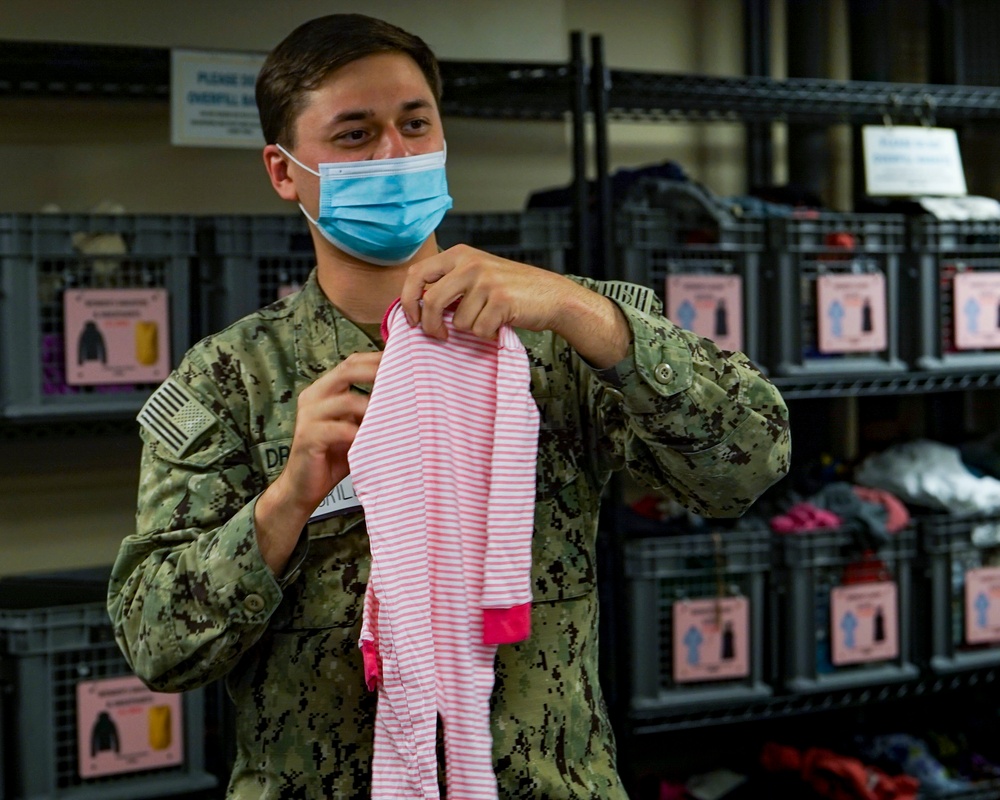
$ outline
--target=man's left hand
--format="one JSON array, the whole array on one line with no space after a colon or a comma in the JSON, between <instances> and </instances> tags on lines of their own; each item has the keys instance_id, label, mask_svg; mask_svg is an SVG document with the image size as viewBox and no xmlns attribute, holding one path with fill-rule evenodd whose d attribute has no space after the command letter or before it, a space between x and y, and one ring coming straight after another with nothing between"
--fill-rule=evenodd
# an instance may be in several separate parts
<instances>
[{"instance_id":1,"label":"man's left hand","mask_svg":"<svg viewBox=\"0 0 1000 800\"><path fill-rule=\"evenodd\" d=\"M611 366L626 355L631 332L622 313L612 301L561 275L484 252L465 245L458 245L414 264L409 269L400 297L404 313L412 325L419 324L428 335L443 339L448 336L443 319L444 311L455 304L453 326L485 339L495 338L503 324L534 331L550 330L562 336L590 363L598 367Z\"/></svg>"}]
</instances>

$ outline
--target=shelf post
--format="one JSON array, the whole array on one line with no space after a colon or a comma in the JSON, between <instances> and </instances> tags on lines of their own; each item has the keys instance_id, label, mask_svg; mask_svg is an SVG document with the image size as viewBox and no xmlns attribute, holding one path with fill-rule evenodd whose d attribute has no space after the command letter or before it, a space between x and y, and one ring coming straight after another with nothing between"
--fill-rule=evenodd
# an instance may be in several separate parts
<instances>
[{"instance_id":1,"label":"shelf post","mask_svg":"<svg viewBox=\"0 0 1000 800\"><path fill-rule=\"evenodd\" d=\"M572 104L573 194L573 239L576 251L576 273L585 276L591 275L589 202L587 176L586 114L588 105L587 76L583 50L583 36L581 31L573 31L570 36L571 66L573 79Z\"/></svg>"},{"instance_id":2,"label":"shelf post","mask_svg":"<svg viewBox=\"0 0 1000 800\"><path fill-rule=\"evenodd\" d=\"M603 37L594 34L591 38L591 55L592 65L591 90L594 125L595 156L596 162L597 208L596 241L592 277L607 279L615 276L615 266L613 232L613 212L609 168L608 129L608 112L610 85L610 74L605 64L603 45Z\"/></svg>"}]
</instances>

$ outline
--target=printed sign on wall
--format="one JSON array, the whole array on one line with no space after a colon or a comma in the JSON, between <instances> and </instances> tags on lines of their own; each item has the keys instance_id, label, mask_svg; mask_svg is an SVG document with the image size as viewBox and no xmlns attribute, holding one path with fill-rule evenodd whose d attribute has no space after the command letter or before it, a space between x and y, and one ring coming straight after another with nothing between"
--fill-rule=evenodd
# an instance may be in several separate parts
<instances>
[{"instance_id":1,"label":"printed sign on wall","mask_svg":"<svg viewBox=\"0 0 1000 800\"><path fill-rule=\"evenodd\" d=\"M135 676L80 682L77 686L78 755L79 775L84 779L181 765L184 759L182 715L182 695L157 693L148 688Z\"/></svg>"},{"instance_id":2,"label":"printed sign on wall","mask_svg":"<svg viewBox=\"0 0 1000 800\"><path fill-rule=\"evenodd\" d=\"M882 273L840 274L822 275L817 278L817 306L818 348L821 353L828 354L881 351L887 349L886 294L885 279Z\"/></svg>"},{"instance_id":3,"label":"printed sign on wall","mask_svg":"<svg viewBox=\"0 0 1000 800\"><path fill-rule=\"evenodd\" d=\"M172 145L230 147L258 149L264 145L255 98L256 78L265 58L264 54L173 49L171 53L171 139Z\"/></svg>"},{"instance_id":4,"label":"printed sign on wall","mask_svg":"<svg viewBox=\"0 0 1000 800\"><path fill-rule=\"evenodd\" d=\"M673 676L676 683L742 678L750 675L749 640L749 603L746 597L727 597L674 602L673 608Z\"/></svg>"},{"instance_id":5,"label":"printed sign on wall","mask_svg":"<svg viewBox=\"0 0 1000 800\"><path fill-rule=\"evenodd\" d=\"M82 289L66 291L64 295L65 382L70 385L97 385L139 383L159 383L167 377L170 363L168 309L168 292L164 289Z\"/></svg>"},{"instance_id":6,"label":"printed sign on wall","mask_svg":"<svg viewBox=\"0 0 1000 800\"><path fill-rule=\"evenodd\" d=\"M688 274L667 276L666 283L667 317L679 326L711 340L724 350L743 350L743 291L741 275L710 275Z\"/></svg>"},{"instance_id":7,"label":"printed sign on wall","mask_svg":"<svg viewBox=\"0 0 1000 800\"><path fill-rule=\"evenodd\" d=\"M995 567L968 570L965 574L965 639L968 644L986 644L1000 642L1000 568Z\"/></svg>"},{"instance_id":8,"label":"printed sign on wall","mask_svg":"<svg viewBox=\"0 0 1000 800\"><path fill-rule=\"evenodd\" d=\"M1000 271L968 271L954 275L953 292L955 335L955 345L958 350L979 349L1000 349Z\"/></svg>"},{"instance_id":9,"label":"printed sign on wall","mask_svg":"<svg viewBox=\"0 0 1000 800\"><path fill-rule=\"evenodd\" d=\"M832 663L837 666L873 661L889 660L897 657L899 652L897 588L894 581L853 584L835 587L831 592L831 603Z\"/></svg>"}]
</instances>

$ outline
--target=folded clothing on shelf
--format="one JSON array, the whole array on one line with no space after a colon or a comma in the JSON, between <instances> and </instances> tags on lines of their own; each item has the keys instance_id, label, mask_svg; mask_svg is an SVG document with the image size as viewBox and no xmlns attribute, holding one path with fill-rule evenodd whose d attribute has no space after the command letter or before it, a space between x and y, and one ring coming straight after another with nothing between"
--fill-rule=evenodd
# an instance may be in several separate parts
<instances>
[{"instance_id":1,"label":"folded clothing on shelf","mask_svg":"<svg viewBox=\"0 0 1000 800\"><path fill-rule=\"evenodd\" d=\"M775 772L792 771L800 773L802 780L822 797L838 800L916 800L920 782L909 775L892 776L855 758L840 754L824 748L811 748L801 751L793 747L771 742L765 744L761 756L761 764L767 770Z\"/></svg>"}]
</instances>

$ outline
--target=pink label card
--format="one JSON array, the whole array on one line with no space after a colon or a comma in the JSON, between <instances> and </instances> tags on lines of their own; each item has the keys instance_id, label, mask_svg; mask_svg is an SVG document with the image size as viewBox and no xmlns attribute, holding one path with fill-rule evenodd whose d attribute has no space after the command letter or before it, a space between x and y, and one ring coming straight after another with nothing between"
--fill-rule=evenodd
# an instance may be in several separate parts
<instances>
[{"instance_id":1,"label":"pink label card","mask_svg":"<svg viewBox=\"0 0 1000 800\"><path fill-rule=\"evenodd\" d=\"M955 347L960 350L979 349L1000 349L1000 271L966 271L955 275L953 285Z\"/></svg>"},{"instance_id":2,"label":"pink label card","mask_svg":"<svg viewBox=\"0 0 1000 800\"><path fill-rule=\"evenodd\" d=\"M184 757L182 695L157 693L149 689L135 676L81 682L77 684L77 731L79 776L84 779L182 765Z\"/></svg>"},{"instance_id":3,"label":"pink label card","mask_svg":"<svg viewBox=\"0 0 1000 800\"><path fill-rule=\"evenodd\" d=\"M744 678L750 675L750 657L749 601L744 597L712 598L675 602L673 606L673 676L676 683Z\"/></svg>"},{"instance_id":4,"label":"pink label card","mask_svg":"<svg viewBox=\"0 0 1000 800\"><path fill-rule=\"evenodd\" d=\"M723 350L743 350L743 294L742 277L738 275L711 275L687 274L683 275L669 275L666 280L667 318L679 326L711 340Z\"/></svg>"},{"instance_id":5,"label":"pink label card","mask_svg":"<svg viewBox=\"0 0 1000 800\"><path fill-rule=\"evenodd\" d=\"M883 351L888 347L886 312L887 299L884 275L880 273L859 274L832 274L822 275L817 278L817 306L818 348L821 353L828 354Z\"/></svg>"},{"instance_id":6,"label":"pink label card","mask_svg":"<svg viewBox=\"0 0 1000 800\"><path fill-rule=\"evenodd\" d=\"M965 639L968 644L987 644L1000 642L1000 566L967 570L965 574Z\"/></svg>"},{"instance_id":7,"label":"pink label card","mask_svg":"<svg viewBox=\"0 0 1000 800\"><path fill-rule=\"evenodd\" d=\"M64 343L66 384L77 386L161 382L168 376L170 367L170 329L168 319L168 294L166 289L80 289L66 291L64 295Z\"/></svg>"},{"instance_id":8,"label":"pink label card","mask_svg":"<svg viewBox=\"0 0 1000 800\"><path fill-rule=\"evenodd\" d=\"M276 299L282 299L293 294L301 289L301 284L283 284L278 287Z\"/></svg>"},{"instance_id":9,"label":"pink label card","mask_svg":"<svg viewBox=\"0 0 1000 800\"><path fill-rule=\"evenodd\" d=\"M899 655L897 588L895 582L867 582L835 587L831 592L831 613L832 663L837 666L874 661L891 660Z\"/></svg>"}]
</instances>

